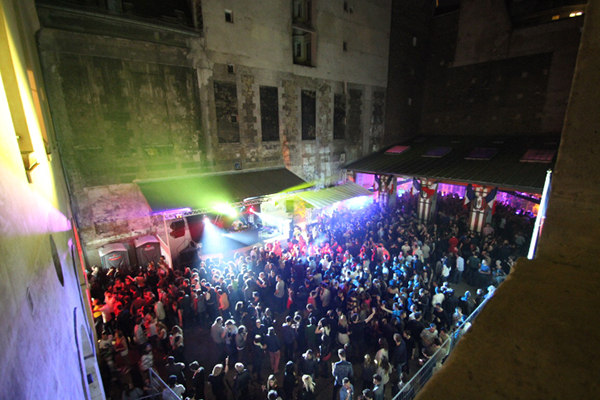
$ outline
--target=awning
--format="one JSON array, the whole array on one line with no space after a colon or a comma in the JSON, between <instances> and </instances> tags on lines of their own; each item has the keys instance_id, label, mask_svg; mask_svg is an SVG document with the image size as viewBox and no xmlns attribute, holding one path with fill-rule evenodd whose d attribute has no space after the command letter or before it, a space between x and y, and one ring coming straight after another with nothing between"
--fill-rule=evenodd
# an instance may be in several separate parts
<instances>
[{"instance_id":1,"label":"awning","mask_svg":"<svg viewBox=\"0 0 600 400\"><path fill-rule=\"evenodd\" d=\"M341 185L329 188L313 191L306 191L298 193L295 196L310 204L313 208L323 208L338 202L360 196L372 196L373 193L359 185L353 182L347 182Z\"/></svg>"},{"instance_id":2,"label":"awning","mask_svg":"<svg viewBox=\"0 0 600 400\"><path fill-rule=\"evenodd\" d=\"M307 187L307 182L285 168L278 168L237 172L230 172L198 175L156 180L140 180L136 181L153 212L162 212L171 210L186 209L196 210L205 209L210 209L216 205L226 203L230 204L239 202L245 199L275 194Z\"/></svg>"},{"instance_id":3,"label":"awning","mask_svg":"<svg viewBox=\"0 0 600 400\"><path fill-rule=\"evenodd\" d=\"M494 136L448 136L424 136L409 140L347 164L344 168L351 171L375 174L401 175L422 178L426 178L449 182L460 182L495 186L501 189L514 190L533 193L542 193L547 169L553 169L560 140L559 136L544 136L518 135L498 137Z\"/></svg>"}]
</instances>

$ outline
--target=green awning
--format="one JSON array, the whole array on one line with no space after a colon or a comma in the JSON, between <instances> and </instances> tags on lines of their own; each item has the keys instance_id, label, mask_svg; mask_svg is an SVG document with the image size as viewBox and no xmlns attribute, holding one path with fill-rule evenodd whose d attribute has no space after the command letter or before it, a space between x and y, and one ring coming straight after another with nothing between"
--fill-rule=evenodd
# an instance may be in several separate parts
<instances>
[{"instance_id":1,"label":"green awning","mask_svg":"<svg viewBox=\"0 0 600 400\"><path fill-rule=\"evenodd\" d=\"M231 204L239 202L245 199L270 195L307 187L309 184L286 168L278 168L238 172L231 172L197 175L165 179L147 180L140 180L136 181L153 212L159 212L187 208L194 210L209 209L219 204L227 203Z\"/></svg>"},{"instance_id":2,"label":"green awning","mask_svg":"<svg viewBox=\"0 0 600 400\"><path fill-rule=\"evenodd\" d=\"M313 191L306 191L298 193L295 196L310 204L314 208L323 208L338 202L361 196L372 196L373 193L359 185L353 182L347 182L341 185L329 188Z\"/></svg>"}]
</instances>

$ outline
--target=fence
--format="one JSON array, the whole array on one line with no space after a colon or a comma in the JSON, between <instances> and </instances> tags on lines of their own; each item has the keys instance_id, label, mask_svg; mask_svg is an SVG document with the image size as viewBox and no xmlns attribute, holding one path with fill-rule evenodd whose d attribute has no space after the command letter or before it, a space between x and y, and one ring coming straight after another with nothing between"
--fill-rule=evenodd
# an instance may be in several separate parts
<instances>
[{"instance_id":1,"label":"fence","mask_svg":"<svg viewBox=\"0 0 600 400\"><path fill-rule=\"evenodd\" d=\"M425 385L435 372L441 368L444 360L444 350L450 354L462 336L467 332L470 327L472 322L477 316L492 296L488 296L469 316L450 336L443 344L440 348L419 370L410 381L404 384L393 400L413 400L424 385Z\"/></svg>"},{"instance_id":2,"label":"fence","mask_svg":"<svg viewBox=\"0 0 600 400\"><path fill-rule=\"evenodd\" d=\"M149 384L146 388L147 395L139 398L139 400L157 400L168 399L179 400L180 398L176 393L171 390L168 386L152 368L148 370L149 374Z\"/></svg>"}]
</instances>

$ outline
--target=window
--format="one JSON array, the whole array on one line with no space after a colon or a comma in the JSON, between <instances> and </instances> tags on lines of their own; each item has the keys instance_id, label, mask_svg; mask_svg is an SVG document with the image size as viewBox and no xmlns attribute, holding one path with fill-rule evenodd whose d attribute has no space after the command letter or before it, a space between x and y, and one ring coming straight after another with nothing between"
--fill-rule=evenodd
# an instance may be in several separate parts
<instances>
[{"instance_id":1,"label":"window","mask_svg":"<svg viewBox=\"0 0 600 400\"><path fill-rule=\"evenodd\" d=\"M333 96L333 139L344 139L346 136L346 96L342 94L337 94Z\"/></svg>"},{"instance_id":2,"label":"window","mask_svg":"<svg viewBox=\"0 0 600 400\"><path fill-rule=\"evenodd\" d=\"M233 17L233 11L231 10L225 10L225 21L229 23L233 23L234 22Z\"/></svg>"},{"instance_id":3,"label":"window","mask_svg":"<svg viewBox=\"0 0 600 400\"><path fill-rule=\"evenodd\" d=\"M239 143L240 139L239 131L237 101L237 88L235 83L225 82L220 82L214 81L214 91L215 105L217 120L217 133L219 143Z\"/></svg>"},{"instance_id":4,"label":"window","mask_svg":"<svg viewBox=\"0 0 600 400\"><path fill-rule=\"evenodd\" d=\"M312 26L312 21L313 9L312 11L313 4L312 0L293 0L293 23L298 24L302 24L308 26Z\"/></svg>"},{"instance_id":5,"label":"window","mask_svg":"<svg viewBox=\"0 0 600 400\"><path fill-rule=\"evenodd\" d=\"M312 140L316 139L316 91L311 91L303 90L301 93L301 112L302 134L302 140Z\"/></svg>"},{"instance_id":6,"label":"window","mask_svg":"<svg viewBox=\"0 0 600 400\"><path fill-rule=\"evenodd\" d=\"M293 60L294 64L309 66L314 66L314 60L316 37L316 33L313 28L314 22L312 17L314 13L314 3L310 0L293 0L292 19L292 42Z\"/></svg>"},{"instance_id":7,"label":"window","mask_svg":"<svg viewBox=\"0 0 600 400\"><path fill-rule=\"evenodd\" d=\"M334 94L334 106L333 129L333 133L334 139L344 139L346 131L346 96L342 94Z\"/></svg>"},{"instance_id":8,"label":"window","mask_svg":"<svg viewBox=\"0 0 600 400\"><path fill-rule=\"evenodd\" d=\"M297 41L296 38L294 43L295 45L295 58L302 58L303 52L303 39L301 36Z\"/></svg>"},{"instance_id":9,"label":"window","mask_svg":"<svg viewBox=\"0 0 600 400\"><path fill-rule=\"evenodd\" d=\"M413 37L412 42L412 46L415 47L417 46L417 37Z\"/></svg>"},{"instance_id":10,"label":"window","mask_svg":"<svg viewBox=\"0 0 600 400\"><path fill-rule=\"evenodd\" d=\"M294 30L293 40L294 58L294 63L297 64L309 66L313 66L313 53L314 33L309 32L305 32L295 29Z\"/></svg>"},{"instance_id":11,"label":"window","mask_svg":"<svg viewBox=\"0 0 600 400\"><path fill-rule=\"evenodd\" d=\"M261 86L259 90L260 94L260 109L261 119L262 141L278 141L279 139L278 99L278 91L277 87Z\"/></svg>"},{"instance_id":12,"label":"window","mask_svg":"<svg viewBox=\"0 0 600 400\"><path fill-rule=\"evenodd\" d=\"M394 146L386 151L385 154L400 154L410 149L410 146L404 146L396 145L398 146Z\"/></svg>"},{"instance_id":13,"label":"window","mask_svg":"<svg viewBox=\"0 0 600 400\"><path fill-rule=\"evenodd\" d=\"M488 161L498 153L498 148L474 148L465 158L465 160L477 160Z\"/></svg>"},{"instance_id":14,"label":"window","mask_svg":"<svg viewBox=\"0 0 600 400\"><path fill-rule=\"evenodd\" d=\"M235 74L235 66L232 64L228 64L227 66L227 70L229 74Z\"/></svg>"},{"instance_id":15,"label":"window","mask_svg":"<svg viewBox=\"0 0 600 400\"><path fill-rule=\"evenodd\" d=\"M523 156L520 160L522 162L550 163L556 154L556 150L550 149L529 149Z\"/></svg>"},{"instance_id":16,"label":"window","mask_svg":"<svg viewBox=\"0 0 600 400\"><path fill-rule=\"evenodd\" d=\"M343 51L347 52L348 50L348 46L347 42L344 41L343 44Z\"/></svg>"},{"instance_id":17,"label":"window","mask_svg":"<svg viewBox=\"0 0 600 400\"><path fill-rule=\"evenodd\" d=\"M444 156L449 153L452 149L451 147L437 147L429 149L424 155L423 153L422 157L436 158L440 158Z\"/></svg>"}]
</instances>

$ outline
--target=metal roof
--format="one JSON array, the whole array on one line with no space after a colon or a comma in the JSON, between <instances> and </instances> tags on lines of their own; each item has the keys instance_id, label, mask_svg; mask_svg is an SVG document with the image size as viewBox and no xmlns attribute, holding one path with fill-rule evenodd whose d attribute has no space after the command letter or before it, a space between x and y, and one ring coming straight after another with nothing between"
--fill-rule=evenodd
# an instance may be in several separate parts
<instances>
[{"instance_id":1,"label":"metal roof","mask_svg":"<svg viewBox=\"0 0 600 400\"><path fill-rule=\"evenodd\" d=\"M361 196L372 196L373 193L359 185L353 182L347 182L339 186L313 191L305 191L295 194L295 196L310 204L313 208L323 208L338 202Z\"/></svg>"},{"instance_id":2,"label":"metal roof","mask_svg":"<svg viewBox=\"0 0 600 400\"><path fill-rule=\"evenodd\" d=\"M545 182L546 170L554 168L555 156L550 163L524 162L519 161L529 149L550 150L557 150L561 139L557 136L518 135L510 136L455 136L423 136L394 144L396 145L410 146L410 149L399 154L384 154L388 148L345 165L344 169L365 173L403 175L424 178L437 179L441 181L460 182L482 184L527 192L541 193ZM498 152L489 159L466 159L475 148L497 148ZM433 149L442 147L451 147L450 151L440 157L435 158L423 156Z\"/></svg>"},{"instance_id":3,"label":"metal roof","mask_svg":"<svg viewBox=\"0 0 600 400\"><path fill-rule=\"evenodd\" d=\"M278 168L238 172L230 172L189 176L166 179L148 180L139 180L135 182L140 188L152 210L156 212L187 208L192 209L209 209L219 204L227 203L232 204L249 198L258 197L294 190L299 186L304 187L308 186L307 182L285 168Z\"/></svg>"}]
</instances>

